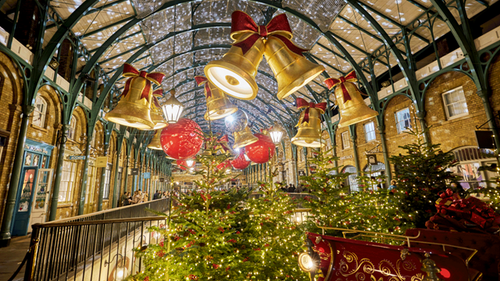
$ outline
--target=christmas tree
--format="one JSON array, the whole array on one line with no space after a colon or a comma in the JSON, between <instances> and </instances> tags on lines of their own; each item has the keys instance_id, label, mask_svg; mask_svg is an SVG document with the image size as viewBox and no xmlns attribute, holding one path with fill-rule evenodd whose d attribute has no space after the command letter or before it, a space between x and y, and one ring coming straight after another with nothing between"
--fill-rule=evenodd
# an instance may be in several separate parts
<instances>
[{"instance_id":1,"label":"christmas tree","mask_svg":"<svg viewBox=\"0 0 500 281\"><path fill-rule=\"evenodd\" d=\"M407 151L404 155L394 156L390 158L395 168L395 178L397 182L398 207L409 216L415 226L421 228L425 228L425 223L430 217L436 213L435 202L439 197L439 193L445 191L449 183L456 180L456 177L450 172L449 168L453 166L455 162L453 154L450 152L445 153L440 149L438 144L429 144L424 141L423 136L424 132L419 131L418 127L407 132L415 137L415 142L400 147Z\"/></svg>"},{"instance_id":2,"label":"christmas tree","mask_svg":"<svg viewBox=\"0 0 500 281\"><path fill-rule=\"evenodd\" d=\"M148 230L161 234L165 238L157 244L150 244L146 249L137 249L136 256L142 258L144 270L131 277L134 280L266 280L279 278L279 280L307 280L305 275L299 268L295 258L300 251L303 243L303 232L290 219L294 206L290 199L277 190L272 184L262 182L264 197L247 201L248 193L245 191L215 191L216 187L223 185L229 180L225 170L220 168L231 157L230 153L223 150L216 137L212 135L204 135L206 146L205 151L196 157L197 162L202 163L203 170L195 172L202 176L202 180L194 182L200 191L179 195L178 206L172 215L166 228L152 227Z\"/></svg>"}]
</instances>

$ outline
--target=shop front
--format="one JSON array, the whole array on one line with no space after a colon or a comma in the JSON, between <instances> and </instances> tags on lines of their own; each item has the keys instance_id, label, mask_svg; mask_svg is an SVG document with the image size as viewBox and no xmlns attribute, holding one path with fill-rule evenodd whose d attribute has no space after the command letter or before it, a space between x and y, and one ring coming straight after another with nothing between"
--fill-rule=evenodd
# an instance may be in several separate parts
<instances>
[{"instance_id":1,"label":"shop front","mask_svg":"<svg viewBox=\"0 0 500 281\"><path fill-rule=\"evenodd\" d=\"M24 236L31 231L31 225L35 223L41 223L45 222L47 213L52 176L52 169L49 169L50 157L54 146L26 139L24 151L23 165L21 169L21 175L16 202L12 228L11 232L13 236Z\"/></svg>"}]
</instances>

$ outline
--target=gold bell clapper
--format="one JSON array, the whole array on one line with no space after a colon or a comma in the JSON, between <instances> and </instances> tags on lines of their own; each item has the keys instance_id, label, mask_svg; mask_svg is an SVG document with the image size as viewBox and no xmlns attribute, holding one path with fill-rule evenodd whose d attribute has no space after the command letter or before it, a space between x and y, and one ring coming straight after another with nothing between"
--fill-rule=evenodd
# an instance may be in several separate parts
<instances>
[{"instance_id":1,"label":"gold bell clapper","mask_svg":"<svg viewBox=\"0 0 500 281\"><path fill-rule=\"evenodd\" d=\"M163 91L161 88L156 90L153 93L151 111L151 119L154 124L155 124L153 130L158 130L164 128L168 126L168 124L165 119L164 119L162 110L157 97L159 97L163 96Z\"/></svg>"},{"instance_id":2,"label":"gold bell clapper","mask_svg":"<svg viewBox=\"0 0 500 281\"><path fill-rule=\"evenodd\" d=\"M221 119L225 117L238 111L238 107L232 104L227 96L219 89L212 84L206 77L200 76L196 76L195 79L198 85L199 86L204 84L204 89L207 105L207 111L204 116L205 120L214 120Z\"/></svg>"},{"instance_id":3,"label":"gold bell clapper","mask_svg":"<svg viewBox=\"0 0 500 281\"><path fill-rule=\"evenodd\" d=\"M280 14L271 20L268 26L278 24L282 29L274 30L266 30L267 39L265 45L264 55L276 78L278 86L277 98L281 100L292 94L307 84L323 72L326 69L321 65L311 62L304 57L302 53L308 51L297 46L291 41L293 35L287 19L286 14Z\"/></svg>"},{"instance_id":4,"label":"gold bell clapper","mask_svg":"<svg viewBox=\"0 0 500 281\"><path fill-rule=\"evenodd\" d=\"M132 65L124 64L123 73L123 77L130 77L126 82L124 90L120 97L121 98L115 108L105 115L105 120L122 125L143 130L152 130L155 125L151 118L152 87L151 82L160 85L165 75L157 72L149 73L135 69Z\"/></svg>"},{"instance_id":5,"label":"gold bell clapper","mask_svg":"<svg viewBox=\"0 0 500 281\"><path fill-rule=\"evenodd\" d=\"M357 86L353 82L357 81L356 73L352 71L344 77L340 77L339 79L331 78L324 80L325 84L331 89L336 86L335 93L336 102L338 106L340 115L339 128L344 127L370 119L378 115L378 112L366 105Z\"/></svg>"},{"instance_id":6,"label":"gold bell clapper","mask_svg":"<svg viewBox=\"0 0 500 281\"><path fill-rule=\"evenodd\" d=\"M161 141L160 142L161 132L163 130L157 130L153 138L147 147L148 148L154 150L162 150Z\"/></svg>"},{"instance_id":7,"label":"gold bell clapper","mask_svg":"<svg viewBox=\"0 0 500 281\"><path fill-rule=\"evenodd\" d=\"M264 38L256 35L254 31L246 29L245 26L250 22L256 26L251 17L241 11L236 11L232 13L231 32L231 37L234 41L229 51L225 54L221 60L213 61L207 64L204 69L205 75L213 84L227 94L235 98L245 100L250 100L255 98L258 91L258 87L255 79L259 65L263 58L264 48Z\"/></svg>"},{"instance_id":8,"label":"gold bell clapper","mask_svg":"<svg viewBox=\"0 0 500 281\"><path fill-rule=\"evenodd\" d=\"M245 126L243 130L239 131L236 131L233 133L234 139L233 149L241 148L256 142L260 139L253 135L249 127Z\"/></svg>"},{"instance_id":9,"label":"gold bell clapper","mask_svg":"<svg viewBox=\"0 0 500 281\"><path fill-rule=\"evenodd\" d=\"M301 98L297 98L296 103L297 108L300 109L306 108L301 113L298 124L298 132L291 140L292 143L298 146L307 147L311 147L318 148L323 146L324 144L321 140L321 114L325 113L326 106L325 102L316 104L311 102L310 103Z\"/></svg>"}]
</instances>

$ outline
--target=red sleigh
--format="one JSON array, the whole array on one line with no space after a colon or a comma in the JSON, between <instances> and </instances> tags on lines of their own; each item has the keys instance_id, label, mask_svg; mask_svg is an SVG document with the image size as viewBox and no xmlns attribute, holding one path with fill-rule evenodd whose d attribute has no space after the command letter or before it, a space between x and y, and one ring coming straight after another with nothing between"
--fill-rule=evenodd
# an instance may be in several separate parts
<instances>
[{"instance_id":1,"label":"red sleigh","mask_svg":"<svg viewBox=\"0 0 500 281\"><path fill-rule=\"evenodd\" d=\"M330 236L311 233L307 234L307 240L308 251L299 255L299 264L301 269L309 273L311 280L318 281L356 281L360 280L375 281L415 281L432 280L455 281L480 281L483 273L468 267L469 260L476 254L477 250L469 248L441 243L425 242L420 239L420 234L413 236L407 236L384 234L372 232L341 229L334 229L343 233L344 238ZM463 253L467 253L466 257L462 258L450 252L450 249L458 249ZM378 243L356 240L351 238L362 239L368 237L374 238L383 243ZM399 246L386 244L388 240L396 241Z\"/></svg>"}]
</instances>

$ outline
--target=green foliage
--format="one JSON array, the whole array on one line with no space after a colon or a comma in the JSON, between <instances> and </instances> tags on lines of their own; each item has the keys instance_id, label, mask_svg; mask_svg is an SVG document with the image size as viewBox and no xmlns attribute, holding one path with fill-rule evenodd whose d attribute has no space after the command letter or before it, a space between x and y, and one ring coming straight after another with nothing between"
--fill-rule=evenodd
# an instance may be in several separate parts
<instances>
[{"instance_id":1,"label":"green foliage","mask_svg":"<svg viewBox=\"0 0 500 281\"><path fill-rule=\"evenodd\" d=\"M410 129L408 133L415 137L416 142L407 145L399 146L407 151L404 155L394 156L390 158L395 167L395 177L397 181L397 188L399 200L399 208L411 217L416 227L425 228L425 223L430 217L436 213L435 202L439 197L439 193L446 190L448 184L452 181L456 181L456 177L450 172L446 170L455 164L454 155L450 152L445 153L440 149L438 144L428 145L424 141L422 132L416 129Z\"/></svg>"}]
</instances>

